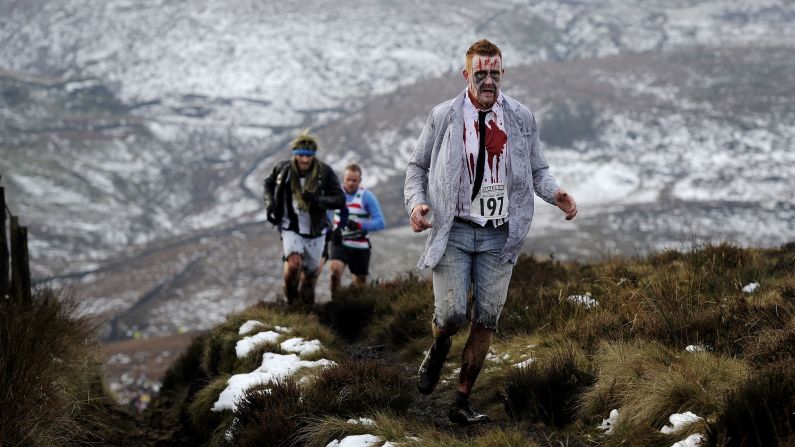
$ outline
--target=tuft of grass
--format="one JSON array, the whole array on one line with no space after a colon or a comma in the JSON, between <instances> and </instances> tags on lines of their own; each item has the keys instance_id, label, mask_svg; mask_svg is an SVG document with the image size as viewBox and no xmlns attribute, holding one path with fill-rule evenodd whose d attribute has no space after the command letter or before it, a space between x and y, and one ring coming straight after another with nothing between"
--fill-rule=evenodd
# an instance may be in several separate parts
<instances>
[{"instance_id":1,"label":"tuft of grass","mask_svg":"<svg viewBox=\"0 0 795 447\"><path fill-rule=\"evenodd\" d=\"M381 410L398 412L405 411L412 401L414 390L413 385L400 369L384 365L374 360L345 360L336 365L319 370L306 392L305 399L316 413L348 416Z\"/></svg>"},{"instance_id":2,"label":"tuft of grass","mask_svg":"<svg viewBox=\"0 0 795 447\"><path fill-rule=\"evenodd\" d=\"M576 341L581 346L588 352L596 351L599 344L607 340L614 341L618 341L626 339L629 335L628 324L619 313L614 311L605 309L601 307L589 312L576 319L572 319L566 322L560 331L563 337Z\"/></svg>"},{"instance_id":3,"label":"tuft of grass","mask_svg":"<svg viewBox=\"0 0 795 447\"><path fill-rule=\"evenodd\" d=\"M795 272L795 242L791 242L784 245L771 253L774 262L772 269L772 273L778 274L791 275Z\"/></svg>"},{"instance_id":4,"label":"tuft of grass","mask_svg":"<svg viewBox=\"0 0 795 447\"><path fill-rule=\"evenodd\" d=\"M503 398L507 413L514 419L528 418L540 421L549 426L561 426L574 422L577 412L576 404L580 395L593 381L593 377L587 371L587 361L583 351L573 343L559 342L554 344L536 349L533 356L535 360L526 367L512 369L507 375Z\"/></svg>"},{"instance_id":5,"label":"tuft of grass","mask_svg":"<svg viewBox=\"0 0 795 447\"><path fill-rule=\"evenodd\" d=\"M699 279L695 283L700 292L718 295L723 295L735 292L753 279L761 277L762 265L762 260L759 256L757 251L738 247L727 243L716 245L708 245L689 252L687 258L688 263L694 277Z\"/></svg>"},{"instance_id":6,"label":"tuft of grass","mask_svg":"<svg viewBox=\"0 0 795 447\"><path fill-rule=\"evenodd\" d=\"M244 447L252 446L289 446L303 425L301 417L306 411L305 401L297 383L288 377L279 381L266 385L255 387L247 391L238 404L234 419L227 432L230 436L232 445Z\"/></svg>"},{"instance_id":7,"label":"tuft of grass","mask_svg":"<svg viewBox=\"0 0 795 447\"><path fill-rule=\"evenodd\" d=\"M421 445L425 447L530 447L567 445L569 444L557 444L547 443L541 444L528 437L528 434L516 427L483 427L473 435L456 435L440 431L424 431L416 436L421 440L415 445Z\"/></svg>"},{"instance_id":8,"label":"tuft of grass","mask_svg":"<svg viewBox=\"0 0 795 447\"><path fill-rule=\"evenodd\" d=\"M218 426L223 420L226 415L222 412L215 412L210 409L217 400L220 394L226 387L230 375L220 375L215 378L206 386L196 393L190 402L187 409L192 429L201 436L209 436L214 428Z\"/></svg>"},{"instance_id":9,"label":"tuft of grass","mask_svg":"<svg viewBox=\"0 0 795 447\"><path fill-rule=\"evenodd\" d=\"M560 282L570 279L570 274L567 268L557 260L552 259L538 260L532 255L521 255L518 260L512 274L510 287L514 288L525 289L529 287L535 288L554 285Z\"/></svg>"},{"instance_id":10,"label":"tuft of grass","mask_svg":"<svg viewBox=\"0 0 795 447\"><path fill-rule=\"evenodd\" d=\"M35 290L31 304L23 304L0 298L0 394L0 445L50 446L95 441L95 436L87 431L87 427L99 425L92 420L89 406L107 398L98 382L100 366L94 326L85 318L75 317L76 302L69 292L50 289Z\"/></svg>"},{"instance_id":11,"label":"tuft of grass","mask_svg":"<svg viewBox=\"0 0 795 447\"><path fill-rule=\"evenodd\" d=\"M208 338L207 334L202 334L193 339L188 347L178 358L175 362L164 374L160 391L160 396L175 394L187 384L205 382L208 378L206 371L202 368L202 364L204 348Z\"/></svg>"},{"instance_id":12,"label":"tuft of grass","mask_svg":"<svg viewBox=\"0 0 795 447\"><path fill-rule=\"evenodd\" d=\"M331 442L352 435L374 434L376 427L359 424L348 423L347 419L334 416L310 416L305 419L306 423L296 437L295 444L307 447L325 447Z\"/></svg>"},{"instance_id":13,"label":"tuft of grass","mask_svg":"<svg viewBox=\"0 0 795 447\"><path fill-rule=\"evenodd\" d=\"M595 385L584 393L580 400L580 411L583 418L595 422L607 416L611 409L619 409L621 416L611 439L629 439L629 435L642 437L643 433L648 434L650 443L658 437L652 434L668 423L668 418L671 414L691 411L704 418L713 417L721 412L724 406L724 399L744 381L748 374L748 366L739 359L716 356L708 352L694 353L676 353L657 343L638 344L618 343L605 343L593 360L597 372Z\"/></svg>"},{"instance_id":14,"label":"tuft of grass","mask_svg":"<svg viewBox=\"0 0 795 447\"><path fill-rule=\"evenodd\" d=\"M568 285L579 284L583 281L583 273L578 265L572 264L565 265L553 259L539 261L533 256L521 255L513 270L507 299L500 318L500 331L507 334L518 334L553 326L568 319L579 310L576 306L571 306L563 300Z\"/></svg>"},{"instance_id":15,"label":"tuft of grass","mask_svg":"<svg viewBox=\"0 0 795 447\"><path fill-rule=\"evenodd\" d=\"M217 330L209 334L204 347L202 361L202 369L208 377L214 377L220 374L228 374L233 372L237 359L235 348L236 342L240 337L235 333Z\"/></svg>"},{"instance_id":16,"label":"tuft of grass","mask_svg":"<svg viewBox=\"0 0 795 447\"><path fill-rule=\"evenodd\" d=\"M320 315L321 320L332 328L338 334L347 340L351 341L357 338L363 330L371 321L374 315L378 298L376 289L373 285L372 286L358 287L343 288L333 297L332 301L321 308Z\"/></svg>"},{"instance_id":17,"label":"tuft of grass","mask_svg":"<svg viewBox=\"0 0 795 447\"><path fill-rule=\"evenodd\" d=\"M420 335L430 333L430 325L433 315L433 296L431 283L427 281L420 282L416 277L409 276L389 285L382 285L375 311L377 316L364 331L364 339L371 343L387 345L396 350L404 348Z\"/></svg>"},{"instance_id":18,"label":"tuft of grass","mask_svg":"<svg viewBox=\"0 0 795 447\"><path fill-rule=\"evenodd\" d=\"M311 416L304 418L304 426L296 437L294 444L306 447L324 447L334 440L338 440L347 436L369 434L380 437L383 441L389 441L394 444L409 445L413 444L409 438L419 428L417 423L404 420L392 413L386 412L376 412L359 416L373 420L374 425L367 425L360 423L350 423L347 419L334 416Z\"/></svg>"},{"instance_id":19,"label":"tuft of grass","mask_svg":"<svg viewBox=\"0 0 795 447\"><path fill-rule=\"evenodd\" d=\"M779 286L778 290L782 300L787 303L795 303L795 273L789 277Z\"/></svg>"},{"instance_id":20,"label":"tuft of grass","mask_svg":"<svg viewBox=\"0 0 795 447\"><path fill-rule=\"evenodd\" d=\"M367 343L388 345L397 350L412 342L418 333L425 333L431 321L433 310L433 295L430 281L420 279L412 273L389 282L361 287L343 288L320 312L321 320L348 341L362 341Z\"/></svg>"},{"instance_id":21,"label":"tuft of grass","mask_svg":"<svg viewBox=\"0 0 795 447\"><path fill-rule=\"evenodd\" d=\"M723 411L714 423L709 426L710 438L715 445L728 446L758 446L791 445L795 442L795 372L790 361L771 365L743 384L727 398Z\"/></svg>"},{"instance_id":22,"label":"tuft of grass","mask_svg":"<svg viewBox=\"0 0 795 447\"><path fill-rule=\"evenodd\" d=\"M653 374L659 365L670 365L673 361L673 357L669 351L657 343L638 344L618 342L606 343L602 344L592 361L595 372L595 382L580 398L580 411L586 419L598 421L607 416L612 409L619 409L624 403L624 397L630 395L638 379Z\"/></svg>"}]
</instances>

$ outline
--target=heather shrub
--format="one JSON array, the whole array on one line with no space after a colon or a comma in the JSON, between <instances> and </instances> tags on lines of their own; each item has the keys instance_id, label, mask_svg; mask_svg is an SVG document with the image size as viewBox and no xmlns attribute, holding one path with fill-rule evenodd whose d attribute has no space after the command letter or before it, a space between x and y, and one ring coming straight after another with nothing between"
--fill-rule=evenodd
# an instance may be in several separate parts
<instances>
[{"instance_id":1,"label":"heather shrub","mask_svg":"<svg viewBox=\"0 0 795 447\"><path fill-rule=\"evenodd\" d=\"M772 365L762 370L727 397L723 410L714 423L710 424L710 445L731 446L760 446L793 445L795 441L795 371L792 367L792 361Z\"/></svg>"},{"instance_id":2,"label":"heather shrub","mask_svg":"<svg viewBox=\"0 0 795 447\"><path fill-rule=\"evenodd\" d=\"M318 370L313 381L307 389L305 399L315 413L345 416L381 410L397 412L404 411L411 402L414 391L414 385L400 369L382 364L376 360L345 360L336 365Z\"/></svg>"},{"instance_id":3,"label":"heather shrub","mask_svg":"<svg viewBox=\"0 0 795 447\"><path fill-rule=\"evenodd\" d=\"M365 327L370 323L375 313L376 303L378 299L376 288L371 286L343 288L333 297L332 301L324 305L319 312L321 320L342 337L348 340L353 340L357 338Z\"/></svg>"},{"instance_id":4,"label":"heather shrub","mask_svg":"<svg viewBox=\"0 0 795 447\"><path fill-rule=\"evenodd\" d=\"M546 347L538 348L533 355L534 360L524 367L511 369L507 374L503 396L506 412L514 419L527 418L540 421L549 426L561 426L573 422L577 413L576 403L580 395L593 381L593 377L587 371L587 362L583 352L572 343L560 342Z\"/></svg>"},{"instance_id":5,"label":"heather shrub","mask_svg":"<svg viewBox=\"0 0 795 447\"><path fill-rule=\"evenodd\" d=\"M234 418L227 431L229 440L232 445L244 447L252 446L289 446L303 424L301 417L306 411L306 401L302 397L300 388L294 380L287 378L282 380L265 385L258 386L248 390L238 403L237 410L234 414Z\"/></svg>"}]
</instances>

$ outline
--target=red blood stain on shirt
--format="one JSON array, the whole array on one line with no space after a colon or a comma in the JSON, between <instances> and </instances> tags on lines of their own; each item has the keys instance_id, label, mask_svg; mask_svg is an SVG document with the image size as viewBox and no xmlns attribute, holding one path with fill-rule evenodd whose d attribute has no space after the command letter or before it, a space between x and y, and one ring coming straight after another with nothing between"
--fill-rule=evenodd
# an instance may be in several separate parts
<instances>
[{"instance_id":1,"label":"red blood stain on shirt","mask_svg":"<svg viewBox=\"0 0 795 447\"><path fill-rule=\"evenodd\" d=\"M507 135L503 130L499 128L497 124L494 120L490 120L486 132L486 150L488 154L488 161L489 167L493 175L497 177L492 179L492 182L499 182L499 164L507 142Z\"/></svg>"}]
</instances>

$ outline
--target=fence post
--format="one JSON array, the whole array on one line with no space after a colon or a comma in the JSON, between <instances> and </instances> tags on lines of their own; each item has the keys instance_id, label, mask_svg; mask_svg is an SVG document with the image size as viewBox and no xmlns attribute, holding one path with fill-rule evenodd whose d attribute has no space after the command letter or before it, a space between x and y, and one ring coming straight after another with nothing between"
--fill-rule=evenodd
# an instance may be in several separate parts
<instances>
[{"instance_id":1,"label":"fence post","mask_svg":"<svg viewBox=\"0 0 795 447\"><path fill-rule=\"evenodd\" d=\"M10 294L9 265L9 255L6 231L6 206L5 201L4 188L0 185L0 300L5 299L5 296Z\"/></svg>"},{"instance_id":2,"label":"fence post","mask_svg":"<svg viewBox=\"0 0 795 447\"><path fill-rule=\"evenodd\" d=\"M20 277L21 281L21 285L20 296L24 304L32 304L32 286L30 268L28 246L27 227L19 227L20 257L19 264L21 271Z\"/></svg>"},{"instance_id":3,"label":"fence post","mask_svg":"<svg viewBox=\"0 0 795 447\"><path fill-rule=\"evenodd\" d=\"M32 302L30 273L28 261L27 232L27 227L19 227L18 217L12 215L10 220L11 262L11 296L19 302L26 303Z\"/></svg>"}]
</instances>

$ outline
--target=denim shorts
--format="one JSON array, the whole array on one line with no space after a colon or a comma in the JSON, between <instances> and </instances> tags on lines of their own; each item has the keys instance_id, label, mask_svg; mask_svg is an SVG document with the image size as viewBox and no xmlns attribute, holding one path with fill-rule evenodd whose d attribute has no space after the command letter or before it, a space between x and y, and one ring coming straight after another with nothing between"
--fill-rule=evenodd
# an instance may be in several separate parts
<instances>
[{"instance_id":1,"label":"denim shorts","mask_svg":"<svg viewBox=\"0 0 795 447\"><path fill-rule=\"evenodd\" d=\"M508 236L508 223L496 228L484 228L455 220L453 223L445 251L440 261L432 270L434 295L434 325L441 328L454 330L462 327L467 322L467 294L471 286L472 297L470 321L496 330L499 317L506 300L513 264L509 262L501 262L500 257Z\"/></svg>"}]
</instances>

